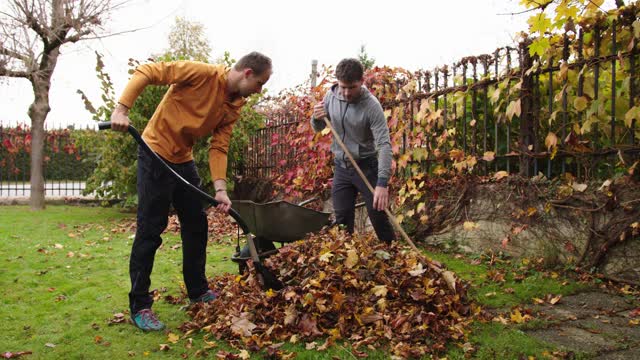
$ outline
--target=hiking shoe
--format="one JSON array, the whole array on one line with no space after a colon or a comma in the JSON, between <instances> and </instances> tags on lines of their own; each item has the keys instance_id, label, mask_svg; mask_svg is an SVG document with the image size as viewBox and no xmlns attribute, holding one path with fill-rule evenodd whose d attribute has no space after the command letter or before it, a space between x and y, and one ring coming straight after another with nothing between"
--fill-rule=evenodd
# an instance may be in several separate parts
<instances>
[{"instance_id":1,"label":"hiking shoe","mask_svg":"<svg viewBox=\"0 0 640 360\"><path fill-rule=\"evenodd\" d=\"M190 304L201 303L206 303L214 301L217 297L217 295L214 291L210 290L207 291L207 292L195 299L190 299Z\"/></svg>"},{"instance_id":2,"label":"hiking shoe","mask_svg":"<svg viewBox=\"0 0 640 360\"><path fill-rule=\"evenodd\" d=\"M158 319L154 312L150 309L144 309L137 312L132 318L134 325L144 331L159 331L165 328L165 325L160 321Z\"/></svg>"}]
</instances>

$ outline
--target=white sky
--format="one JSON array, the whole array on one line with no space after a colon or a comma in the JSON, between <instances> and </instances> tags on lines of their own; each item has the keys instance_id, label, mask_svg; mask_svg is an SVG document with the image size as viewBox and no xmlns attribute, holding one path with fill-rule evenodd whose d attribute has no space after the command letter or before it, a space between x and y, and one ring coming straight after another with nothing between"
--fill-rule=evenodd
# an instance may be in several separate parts
<instances>
[{"instance_id":1,"label":"white sky","mask_svg":"<svg viewBox=\"0 0 640 360\"><path fill-rule=\"evenodd\" d=\"M275 73L265 87L273 94L303 82L309 77L312 59L317 59L319 64L334 65L342 58L357 56L360 46L364 43L368 54L376 60L376 65L400 66L410 70L429 69L456 61L462 57L493 52L495 48L513 43L517 32L526 29L527 14L517 16L499 15L521 11L518 0L404 0L386 1L370 0L278 1L254 0L232 1L192 0L134 0L112 16L107 26L111 33L144 27L149 29L103 39L65 45L54 74L50 97L51 107L46 126L74 124L82 127L93 122L76 91L80 89L86 92L97 107L100 103L99 82L95 75L95 50L103 53L107 71L113 79L117 98L127 82L128 58L145 59L166 49L168 32L177 15L204 24L212 49L212 58L217 58L227 51L236 59L253 50L261 51L272 58ZM0 122L5 124L18 122L29 123L27 110L34 97L28 80L2 79L0 83Z\"/></svg>"}]
</instances>

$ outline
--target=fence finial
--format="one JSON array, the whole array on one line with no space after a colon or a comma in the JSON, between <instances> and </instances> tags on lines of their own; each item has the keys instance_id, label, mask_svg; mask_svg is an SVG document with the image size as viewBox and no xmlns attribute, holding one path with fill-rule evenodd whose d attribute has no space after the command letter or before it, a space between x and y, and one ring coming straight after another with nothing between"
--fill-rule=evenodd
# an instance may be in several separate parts
<instances>
[{"instance_id":1,"label":"fence finial","mask_svg":"<svg viewBox=\"0 0 640 360\"><path fill-rule=\"evenodd\" d=\"M318 61L315 59L313 59L311 63L312 67L310 76L311 82L311 88L315 88L316 86L317 76L318 78L317 67Z\"/></svg>"}]
</instances>

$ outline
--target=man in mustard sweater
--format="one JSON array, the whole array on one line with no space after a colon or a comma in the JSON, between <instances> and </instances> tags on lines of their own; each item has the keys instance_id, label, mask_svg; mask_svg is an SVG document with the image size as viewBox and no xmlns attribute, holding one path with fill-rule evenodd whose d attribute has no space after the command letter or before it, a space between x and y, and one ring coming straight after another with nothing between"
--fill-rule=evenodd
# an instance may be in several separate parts
<instances>
[{"instance_id":1,"label":"man in mustard sweater","mask_svg":"<svg viewBox=\"0 0 640 360\"><path fill-rule=\"evenodd\" d=\"M215 189L215 198L219 203L217 210L228 212L231 206L231 202L226 192L227 153L233 126L239 116L246 97L262 91L262 87L270 78L272 71L271 59L262 54L253 52L241 58L230 70L224 66L189 61L161 62L142 65L138 67L129 81L111 117L112 129L125 132L130 122L128 112L136 99L147 85L171 85L141 136L153 150L169 163L176 172L196 186L201 185L192 154L192 147L198 138L211 135L209 151L209 165ZM208 287L205 271L208 230L207 217L199 199L193 194L180 186L168 172L155 164L150 156L139 148L137 171L138 208L137 215L137 229L130 257L131 290L129 294L131 317L135 325L145 331L163 330L164 326L152 311L153 298L149 292L151 275L156 251L162 241L161 234L167 226L170 204L175 208L180 220L183 255L183 276L191 303L213 301L217 295Z\"/></svg>"}]
</instances>

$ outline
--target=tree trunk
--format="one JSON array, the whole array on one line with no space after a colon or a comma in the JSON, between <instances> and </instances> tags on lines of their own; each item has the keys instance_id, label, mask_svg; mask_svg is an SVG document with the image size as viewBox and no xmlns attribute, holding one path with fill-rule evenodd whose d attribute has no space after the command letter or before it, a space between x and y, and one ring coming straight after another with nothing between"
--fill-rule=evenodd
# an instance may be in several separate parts
<instances>
[{"instance_id":1,"label":"tree trunk","mask_svg":"<svg viewBox=\"0 0 640 360\"><path fill-rule=\"evenodd\" d=\"M32 210L39 210L44 209L45 205L44 200L45 196L44 189L44 178L43 174L44 154L44 145L46 140L46 136L44 128L44 123L47 115L50 110L48 96L48 92L43 91L42 86L34 84L34 92L35 98L29 109L29 115L31 119L31 147L30 178L31 189L30 198L30 206Z\"/></svg>"},{"instance_id":2,"label":"tree trunk","mask_svg":"<svg viewBox=\"0 0 640 360\"><path fill-rule=\"evenodd\" d=\"M44 186L45 180L43 175L44 155L44 147L46 140L46 134L44 128L44 124L47 116L50 110L49 96L51 77L56 64L59 53L59 48L55 48L44 56L39 68L31 80L34 93L34 100L29 109L29 116L31 120L31 137L32 135L31 154L30 183L31 185L30 202L30 206L32 210L41 210L45 208L45 193Z\"/></svg>"}]
</instances>

